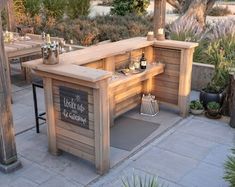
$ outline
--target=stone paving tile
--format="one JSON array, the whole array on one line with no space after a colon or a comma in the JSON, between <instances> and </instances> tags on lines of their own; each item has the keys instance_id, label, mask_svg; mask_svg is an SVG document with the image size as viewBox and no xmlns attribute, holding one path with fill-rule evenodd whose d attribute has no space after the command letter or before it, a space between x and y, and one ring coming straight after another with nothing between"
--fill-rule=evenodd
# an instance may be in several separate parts
<instances>
[{"instance_id":1,"label":"stone paving tile","mask_svg":"<svg viewBox=\"0 0 235 187\"><path fill-rule=\"evenodd\" d=\"M72 155L68 154L64 154L63 156L69 163L67 167L62 171L59 171L59 173L67 178L75 181L81 184L85 185L87 184L99 176L96 172L95 167L94 165L84 160L78 158Z\"/></svg>"},{"instance_id":2,"label":"stone paving tile","mask_svg":"<svg viewBox=\"0 0 235 187\"><path fill-rule=\"evenodd\" d=\"M110 162L111 167L115 165L119 162L126 158L129 154L129 152L127 151L112 147L110 149L110 158L112 158Z\"/></svg>"},{"instance_id":3,"label":"stone paving tile","mask_svg":"<svg viewBox=\"0 0 235 187\"><path fill-rule=\"evenodd\" d=\"M220 145L216 143L196 136L191 135L181 132L176 132L174 133L158 144L156 146L162 149L166 150L191 158L198 160L202 160L203 159L208 155L211 150L212 149Z\"/></svg>"},{"instance_id":4,"label":"stone paving tile","mask_svg":"<svg viewBox=\"0 0 235 187\"><path fill-rule=\"evenodd\" d=\"M15 180L9 183L9 187L37 187L38 185L38 184L33 182L29 180L24 178L25 177L22 177L18 178Z\"/></svg>"},{"instance_id":5,"label":"stone paving tile","mask_svg":"<svg viewBox=\"0 0 235 187\"><path fill-rule=\"evenodd\" d=\"M193 120L192 120L183 127L184 128L179 129L179 131L206 139L210 141L213 141L217 143L223 144L234 145L235 139L235 132L228 124L220 122L213 120L208 120L205 118L197 118Z\"/></svg>"},{"instance_id":6,"label":"stone paving tile","mask_svg":"<svg viewBox=\"0 0 235 187\"><path fill-rule=\"evenodd\" d=\"M179 182L181 184L188 187L227 187L230 185L223 180L224 172L223 168L219 168L211 165L209 164L202 163L199 165L193 170L185 175Z\"/></svg>"},{"instance_id":7,"label":"stone paving tile","mask_svg":"<svg viewBox=\"0 0 235 187\"><path fill-rule=\"evenodd\" d=\"M227 157L230 153L231 155L231 149L234 147L227 145L219 145L217 146L212 149L211 150L207 156L203 159L203 162L205 162L216 166L219 167L223 168L225 163L225 160L227 160Z\"/></svg>"},{"instance_id":8,"label":"stone paving tile","mask_svg":"<svg viewBox=\"0 0 235 187\"><path fill-rule=\"evenodd\" d=\"M40 185L38 186L41 187L82 187L84 186L74 181L68 180L63 177L64 176L58 175L56 176L55 176L51 178L47 181L43 183Z\"/></svg>"},{"instance_id":9,"label":"stone paving tile","mask_svg":"<svg viewBox=\"0 0 235 187\"><path fill-rule=\"evenodd\" d=\"M193 159L179 155L175 153L171 152L161 149L153 147L151 150L145 153L135 161L133 162L132 167L151 173L163 178L170 179L175 182L177 181L194 168L199 164L199 162Z\"/></svg>"},{"instance_id":10,"label":"stone paving tile","mask_svg":"<svg viewBox=\"0 0 235 187\"><path fill-rule=\"evenodd\" d=\"M51 178L52 177L56 175L55 173L48 170L43 167L42 167L37 164L33 164L32 167L31 167L27 169L23 172L22 171L21 176L35 183L40 184L44 183L45 182Z\"/></svg>"}]
</instances>

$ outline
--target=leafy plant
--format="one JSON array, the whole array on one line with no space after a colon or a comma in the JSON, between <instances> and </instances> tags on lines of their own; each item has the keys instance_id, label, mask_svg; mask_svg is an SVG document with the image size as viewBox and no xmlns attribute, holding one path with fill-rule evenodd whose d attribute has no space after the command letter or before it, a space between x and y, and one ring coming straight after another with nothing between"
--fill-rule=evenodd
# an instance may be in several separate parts
<instances>
[{"instance_id":1,"label":"leafy plant","mask_svg":"<svg viewBox=\"0 0 235 187\"><path fill-rule=\"evenodd\" d=\"M68 15L70 19L74 19L79 17L80 16L88 16L90 11L90 0L68 0L67 9L67 15Z\"/></svg>"},{"instance_id":2,"label":"leafy plant","mask_svg":"<svg viewBox=\"0 0 235 187\"><path fill-rule=\"evenodd\" d=\"M224 179L230 183L231 187L235 186L235 149L232 149L232 155L228 157L228 159L225 164L225 174Z\"/></svg>"},{"instance_id":3,"label":"leafy plant","mask_svg":"<svg viewBox=\"0 0 235 187\"><path fill-rule=\"evenodd\" d=\"M44 9L46 12L46 18L47 16L46 20L49 17L51 17L57 20L62 18L65 12L66 2L67 4L66 0L42 0L43 5Z\"/></svg>"},{"instance_id":4,"label":"leafy plant","mask_svg":"<svg viewBox=\"0 0 235 187\"><path fill-rule=\"evenodd\" d=\"M215 111L220 109L220 104L216 102L212 101L214 102L209 102L207 105L207 109L211 110L215 110Z\"/></svg>"},{"instance_id":5,"label":"leafy plant","mask_svg":"<svg viewBox=\"0 0 235 187\"><path fill-rule=\"evenodd\" d=\"M123 186L124 187L159 187L164 185L160 185L156 177L152 176L148 176L142 177L136 175L132 175L134 176L131 176L131 178L125 178L122 180Z\"/></svg>"},{"instance_id":6,"label":"leafy plant","mask_svg":"<svg viewBox=\"0 0 235 187\"><path fill-rule=\"evenodd\" d=\"M24 9L24 10L27 15L27 16L32 17L33 17L39 14L41 6L41 1L39 0L25 0L23 1Z\"/></svg>"},{"instance_id":7,"label":"leafy plant","mask_svg":"<svg viewBox=\"0 0 235 187\"><path fill-rule=\"evenodd\" d=\"M150 0L113 0L113 8L111 10L111 14L116 15L124 16L125 15L129 14L133 14L141 16L146 14L147 13L147 9L150 3Z\"/></svg>"},{"instance_id":8,"label":"leafy plant","mask_svg":"<svg viewBox=\"0 0 235 187\"><path fill-rule=\"evenodd\" d=\"M194 100L190 102L190 109L197 110L203 110L204 108L201 102L197 100Z\"/></svg>"},{"instance_id":9,"label":"leafy plant","mask_svg":"<svg viewBox=\"0 0 235 187\"><path fill-rule=\"evenodd\" d=\"M219 40L210 44L206 52L207 56L207 62L213 64L214 64L215 68L214 70L214 74L211 80L208 84L205 90L206 92L213 93L219 93L223 91L227 85L229 80L229 70L233 65L233 63L234 59L230 59L229 54L227 55L223 46L228 45L223 43L223 40ZM229 50L231 49L226 49Z\"/></svg>"}]
</instances>

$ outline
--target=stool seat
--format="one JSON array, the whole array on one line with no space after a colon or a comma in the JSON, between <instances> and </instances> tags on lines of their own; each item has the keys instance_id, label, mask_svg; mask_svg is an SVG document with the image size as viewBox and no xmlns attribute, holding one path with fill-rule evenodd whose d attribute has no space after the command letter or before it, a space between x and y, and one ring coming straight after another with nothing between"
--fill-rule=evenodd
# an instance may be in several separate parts
<instances>
[{"instance_id":1,"label":"stool seat","mask_svg":"<svg viewBox=\"0 0 235 187\"><path fill-rule=\"evenodd\" d=\"M42 89L44 88L43 84L43 80L41 79L36 79L32 81L33 96L34 106L35 116L36 128L36 132L39 133L40 133L39 124L40 126L39 122L39 118L40 119L44 121L46 121L46 118L44 117L46 114L46 112L39 113L38 110L37 95L36 89L37 87Z\"/></svg>"}]
</instances>

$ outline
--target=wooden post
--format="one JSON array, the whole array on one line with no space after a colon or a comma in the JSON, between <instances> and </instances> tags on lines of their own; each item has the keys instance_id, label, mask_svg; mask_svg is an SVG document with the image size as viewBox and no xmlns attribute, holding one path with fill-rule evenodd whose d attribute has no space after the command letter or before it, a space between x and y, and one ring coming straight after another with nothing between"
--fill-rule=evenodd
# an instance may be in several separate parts
<instances>
[{"instance_id":1,"label":"wooden post","mask_svg":"<svg viewBox=\"0 0 235 187\"><path fill-rule=\"evenodd\" d=\"M17 156L13 123L11 104L10 84L9 75L8 62L5 53L3 39L1 17L0 20L0 171L7 173L11 172L15 170L21 166L21 163L18 161ZM4 1L0 1L1 9Z\"/></svg>"},{"instance_id":2,"label":"wooden post","mask_svg":"<svg viewBox=\"0 0 235 187\"><path fill-rule=\"evenodd\" d=\"M179 84L179 88L178 103L180 111L180 115L185 118L186 117L188 116L189 112L189 104L191 89L191 84L192 68L192 64L193 58L194 48L190 49L186 49L182 50L181 54L180 71Z\"/></svg>"},{"instance_id":3,"label":"wooden post","mask_svg":"<svg viewBox=\"0 0 235 187\"><path fill-rule=\"evenodd\" d=\"M7 12L7 16L8 26L8 30L12 32L14 32L16 28L15 22L14 7L13 0L8 0L7 3L7 8L6 6Z\"/></svg>"},{"instance_id":4,"label":"wooden post","mask_svg":"<svg viewBox=\"0 0 235 187\"><path fill-rule=\"evenodd\" d=\"M110 153L110 125L109 106L108 85L108 79L102 81L98 84L100 84L99 89L95 90L94 91L94 104L95 108L94 109L95 127L95 154L96 152L95 159L95 163L97 171L101 175L105 173L109 170L110 166L110 157L109 159Z\"/></svg>"},{"instance_id":5,"label":"wooden post","mask_svg":"<svg viewBox=\"0 0 235 187\"><path fill-rule=\"evenodd\" d=\"M230 96L229 100L230 100L230 112L231 116L230 114L231 119L230 122L230 126L233 128L235 128L235 74L231 74L230 77L230 93L229 97Z\"/></svg>"},{"instance_id":6,"label":"wooden post","mask_svg":"<svg viewBox=\"0 0 235 187\"><path fill-rule=\"evenodd\" d=\"M159 29L164 29L165 27L165 21L166 5L166 0L155 0L154 3L154 35L156 38L158 33L159 35ZM163 35L164 37L165 33L163 30Z\"/></svg>"}]
</instances>

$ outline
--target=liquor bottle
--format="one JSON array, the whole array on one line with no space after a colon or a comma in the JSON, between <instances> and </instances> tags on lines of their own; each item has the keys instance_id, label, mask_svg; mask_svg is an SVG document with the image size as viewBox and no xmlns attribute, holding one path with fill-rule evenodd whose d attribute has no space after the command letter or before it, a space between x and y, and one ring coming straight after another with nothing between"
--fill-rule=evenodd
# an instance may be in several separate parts
<instances>
[{"instance_id":1,"label":"liquor bottle","mask_svg":"<svg viewBox=\"0 0 235 187\"><path fill-rule=\"evenodd\" d=\"M142 56L140 60L140 68L142 69L146 69L147 65L147 60L146 60L144 52L143 51Z\"/></svg>"},{"instance_id":2,"label":"liquor bottle","mask_svg":"<svg viewBox=\"0 0 235 187\"><path fill-rule=\"evenodd\" d=\"M46 36L46 40L47 44L51 44L51 41L50 34L47 34Z\"/></svg>"}]
</instances>

